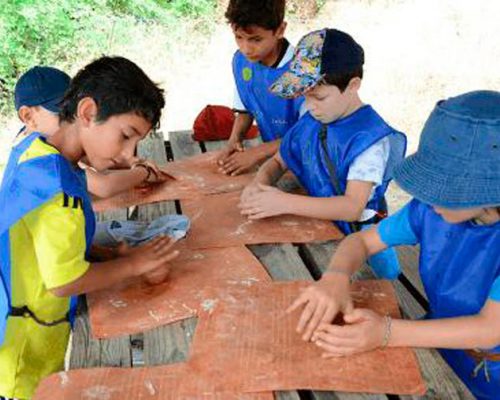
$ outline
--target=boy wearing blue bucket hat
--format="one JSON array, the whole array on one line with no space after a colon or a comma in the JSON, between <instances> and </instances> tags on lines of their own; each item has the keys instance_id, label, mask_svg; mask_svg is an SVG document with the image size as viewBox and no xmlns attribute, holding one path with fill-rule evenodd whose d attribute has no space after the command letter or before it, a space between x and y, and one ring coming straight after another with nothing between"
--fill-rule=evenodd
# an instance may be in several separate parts
<instances>
[{"instance_id":1,"label":"boy wearing blue bucket hat","mask_svg":"<svg viewBox=\"0 0 500 400\"><path fill-rule=\"evenodd\" d=\"M387 124L371 106L363 103L358 94L363 76L364 52L361 46L347 33L334 29L324 29L306 34L299 42L289 69L269 89L277 95L288 99L304 94L308 111L290 130L283 139L278 153L260 169L254 181L243 191L241 205L242 213L248 215L250 219L259 219L281 214L292 214L335 221L344 233L365 229L385 216L387 208L384 196L392 176L393 168L403 159L406 148L406 137ZM399 265L396 254L392 249L371 259L370 264L377 274L397 276ZM268 185L274 183L287 169L293 172L307 192L307 196L285 193Z\"/></svg>"},{"instance_id":2,"label":"boy wearing blue bucket hat","mask_svg":"<svg viewBox=\"0 0 500 400\"><path fill-rule=\"evenodd\" d=\"M415 198L396 214L384 220L375 228L349 236L340 246L333 258L328 271L321 280L310 287L291 305L290 311L305 305L297 328L301 333L305 328L314 331L313 340L329 356L342 356L387 346L401 346L438 348L445 359L478 399L498 399L500 391L500 92L477 91L439 102L431 114L423 130L418 151L398 166L395 172L395 180ZM425 320L412 321L392 320L365 309L353 309L349 291L349 278L362 264L367 257L389 247L420 243L419 271L429 302L429 312ZM345 326L331 325L332 318L340 311L344 313Z\"/></svg>"}]
</instances>

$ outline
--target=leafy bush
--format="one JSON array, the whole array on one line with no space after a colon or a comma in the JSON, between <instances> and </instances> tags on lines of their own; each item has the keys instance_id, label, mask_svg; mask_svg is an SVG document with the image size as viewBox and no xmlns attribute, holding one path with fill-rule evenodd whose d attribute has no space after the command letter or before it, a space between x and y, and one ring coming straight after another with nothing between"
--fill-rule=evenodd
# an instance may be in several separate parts
<instances>
[{"instance_id":1,"label":"leafy bush","mask_svg":"<svg viewBox=\"0 0 500 400\"><path fill-rule=\"evenodd\" d=\"M3 0L0 16L0 114L4 114L11 107L13 90L16 81L21 74L34 65L40 64L55 66L66 70L73 64L82 59L91 59L107 52L115 40L127 41L127 28L134 24L158 23L172 25L184 18L208 18L215 12L216 0Z\"/></svg>"}]
</instances>

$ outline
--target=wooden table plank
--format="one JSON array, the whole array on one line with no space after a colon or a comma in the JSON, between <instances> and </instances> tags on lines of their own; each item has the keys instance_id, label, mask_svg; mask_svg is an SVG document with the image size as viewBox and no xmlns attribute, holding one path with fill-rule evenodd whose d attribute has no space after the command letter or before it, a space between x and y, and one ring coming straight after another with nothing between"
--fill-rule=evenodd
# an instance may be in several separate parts
<instances>
[{"instance_id":1,"label":"wooden table plank","mask_svg":"<svg viewBox=\"0 0 500 400\"><path fill-rule=\"evenodd\" d=\"M196 318L192 318L188 320L153 329L135 337L136 342L140 348L142 343L142 363L147 366L160 365L186 361L193 332L196 326ZM167 161L167 155L165 149L163 134L159 132L153 132L148 138L140 142L138 149L138 156L153 161L159 165L165 165ZM174 200L146 205L137 207L137 220L146 221L151 221L161 216L169 214L176 214L176 208ZM179 142L175 142L174 146L177 146Z\"/></svg>"},{"instance_id":2,"label":"wooden table plank","mask_svg":"<svg viewBox=\"0 0 500 400\"><path fill-rule=\"evenodd\" d=\"M102 367L132 367L132 359L129 336L125 336L118 338L97 340L92 337L85 296L80 296L78 310L72 335L71 351L69 364L71 369L79 368ZM126 220L128 213L126 209L120 209L98 214L97 221L105 221L113 219L122 220Z\"/></svg>"}]
</instances>

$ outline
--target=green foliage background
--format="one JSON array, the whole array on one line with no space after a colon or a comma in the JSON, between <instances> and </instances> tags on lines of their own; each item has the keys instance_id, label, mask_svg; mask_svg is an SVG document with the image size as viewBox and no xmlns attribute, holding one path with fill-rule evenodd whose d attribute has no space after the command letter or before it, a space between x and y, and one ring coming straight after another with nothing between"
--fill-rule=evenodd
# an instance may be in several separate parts
<instances>
[{"instance_id":1,"label":"green foliage background","mask_svg":"<svg viewBox=\"0 0 500 400\"><path fill-rule=\"evenodd\" d=\"M209 29L211 19L216 9L216 0L2 0L0 15L0 115L5 114L11 106L13 90L16 81L21 74L34 65L52 65L68 71L78 60L95 58L109 51L114 43L127 43L133 35L138 34L137 25L146 30L159 25L171 32L177 28L182 20L194 19L200 22L194 26L198 29Z\"/></svg>"}]
</instances>

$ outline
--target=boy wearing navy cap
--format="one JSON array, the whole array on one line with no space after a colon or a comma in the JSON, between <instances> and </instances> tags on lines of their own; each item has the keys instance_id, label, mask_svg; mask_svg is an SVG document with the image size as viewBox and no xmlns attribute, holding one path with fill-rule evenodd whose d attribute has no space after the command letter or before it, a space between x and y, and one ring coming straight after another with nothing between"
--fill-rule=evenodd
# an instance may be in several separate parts
<instances>
[{"instance_id":1,"label":"boy wearing navy cap","mask_svg":"<svg viewBox=\"0 0 500 400\"><path fill-rule=\"evenodd\" d=\"M425 124L417 152L404 160L395 170L395 181L414 198L396 214L384 220L376 227L350 236L341 243L330 264L328 273L319 281L307 288L291 307L289 311L304 306L298 328L301 333L306 327L314 332L313 341L324 351L326 357L350 355L386 346L438 348L445 359L478 399L498 400L500 391L500 95L497 91L475 91L439 102ZM429 311L425 319L415 321L393 320L365 309L353 309L349 289L349 278L369 256L390 247L420 244L419 272L429 303ZM343 312L346 325L342 326L330 324L338 311Z\"/></svg>"},{"instance_id":2,"label":"boy wearing navy cap","mask_svg":"<svg viewBox=\"0 0 500 400\"><path fill-rule=\"evenodd\" d=\"M59 120L58 115L64 94L70 83L70 77L62 71L55 68L43 66L35 66L22 75L15 86L15 107L19 117L25 125L19 136L19 139L26 136L35 131L51 133L56 131L59 126Z\"/></svg>"},{"instance_id":3,"label":"boy wearing navy cap","mask_svg":"<svg viewBox=\"0 0 500 400\"><path fill-rule=\"evenodd\" d=\"M299 41L288 72L284 73L270 88L278 96L289 98L305 95L307 112L283 139L278 153L261 167L255 179L243 192L240 206L249 219L259 219L281 214L293 214L335 221L345 234L368 227L386 214L385 192L392 176L393 167L403 159L406 147L406 137L388 125L370 105L363 104L358 93L363 75L364 53L362 47L349 35L336 29L325 29L309 33ZM287 169L292 171L307 191L308 196L285 193L271 186ZM391 252L369 261L376 273L396 277L400 268L395 253ZM307 332L306 338L310 338L311 332Z\"/></svg>"}]
</instances>

